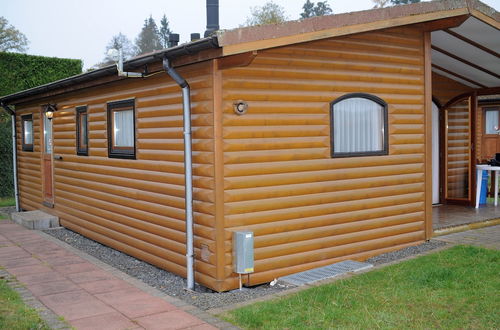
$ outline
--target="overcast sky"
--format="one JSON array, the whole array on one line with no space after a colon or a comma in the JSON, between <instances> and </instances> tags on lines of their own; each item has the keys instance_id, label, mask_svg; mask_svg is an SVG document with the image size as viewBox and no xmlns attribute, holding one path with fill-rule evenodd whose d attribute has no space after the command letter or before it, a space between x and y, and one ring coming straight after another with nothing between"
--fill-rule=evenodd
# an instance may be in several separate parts
<instances>
[{"instance_id":1,"label":"overcast sky","mask_svg":"<svg viewBox=\"0 0 500 330\"><path fill-rule=\"evenodd\" d=\"M134 41L141 29L145 18L152 16L158 24L164 13L168 18L171 30L180 34L181 42L188 41L190 33L197 32L203 35L206 25L206 0L55 0L0 0L0 16L4 16L9 22L26 35L30 42L27 54L83 59L85 68L90 67L103 59L106 45L113 36L121 32ZM220 0L220 29L229 29L237 27L242 24L250 13L250 7L263 5L268 0ZM335 14L372 8L374 3L370 0L328 0ZM289 19L298 19L302 10L302 6L305 0L273 0L284 7ZM483 0L483 2L499 10L500 0Z\"/></svg>"}]
</instances>

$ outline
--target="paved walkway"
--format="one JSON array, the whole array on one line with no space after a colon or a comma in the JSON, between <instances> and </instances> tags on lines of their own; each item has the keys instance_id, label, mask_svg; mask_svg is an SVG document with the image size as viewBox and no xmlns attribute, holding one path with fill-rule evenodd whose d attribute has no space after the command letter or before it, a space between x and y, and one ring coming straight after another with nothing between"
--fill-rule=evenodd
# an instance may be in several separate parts
<instances>
[{"instance_id":1,"label":"paved walkway","mask_svg":"<svg viewBox=\"0 0 500 330\"><path fill-rule=\"evenodd\" d=\"M63 317L72 326L77 329L217 329L217 328L188 313L181 307L175 305L175 301L168 302L166 298L155 296L114 275L106 270L51 241L38 232L29 230L8 221L0 221L0 265L17 278L35 297L56 314Z\"/></svg>"},{"instance_id":2,"label":"paved walkway","mask_svg":"<svg viewBox=\"0 0 500 330\"><path fill-rule=\"evenodd\" d=\"M461 232L435 237L434 239L456 244L465 244L478 246L487 248L492 249L500 250L500 224L495 226L490 226Z\"/></svg>"}]
</instances>

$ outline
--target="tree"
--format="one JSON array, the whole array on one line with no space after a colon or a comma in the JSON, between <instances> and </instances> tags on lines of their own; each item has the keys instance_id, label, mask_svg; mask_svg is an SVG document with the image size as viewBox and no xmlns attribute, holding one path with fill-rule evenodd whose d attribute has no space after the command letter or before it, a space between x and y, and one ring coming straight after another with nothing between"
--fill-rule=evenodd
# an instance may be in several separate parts
<instances>
[{"instance_id":1,"label":"tree","mask_svg":"<svg viewBox=\"0 0 500 330\"><path fill-rule=\"evenodd\" d=\"M309 1L311 0L307 0L305 4L304 2L303 8L303 12L300 14L301 18L306 18L310 17L328 15L332 13L332 10L329 4L328 4L326 0L324 1L319 1L315 4L316 3Z\"/></svg>"},{"instance_id":2,"label":"tree","mask_svg":"<svg viewBox=\"0 0 500 330\"><path fill-rule=\"evenodd\" d=\"M383 7L387 6L390 1L391 0L373 0L371 1L375 4L374 8L385 8Z\"/></svg>"},{"instance_id":3,"label":"tree","mask_svg":"<svg viewBox=\"0 0 500 330\"><path fill-rule=\"evenodd\" d=\"M287 16L283 7L277 4L270 0L261 7L257 6L250 9L252 15L246 19L245 26L249 26L260 25L268 24L281 23L287 20Z\"/></svg>"},{"instance_id":4,"label":"tree","mask_svg":"<svg viewBox=\"0 0 500 330\"><path fill-rule=\"evenodd\" d=\"M3 52L11 51L24 52L27 50L28 41L25 35L18 30L13 26L8 24L8 20L3 17L0 17L0 51Z\"/></svg>"},{"instance_id":5,"label":"tree","mask_svg":"<svg viewBox=\"0 0 500 330\"><path fill-rule=\"evenodd\" d=\"M142 29L135 42L137 49L137 55L151 52L162 49L162 46L160 40L159 32L156 24L151 15L149 18L144 21L144 25Z\"/></svg>"},{"instance_id":6,"label":"tree","mask_svg":"<svg viewBox=\"0 0 500 330\"><path fill-rule=\"evenodd\" d=\"M115 62L113 58L108 55L108 51L111 49L122 49L123 58L126 60L134 56L136 52L135 48L131 41L123 34L121 32L113 37L112 38L106 47L105 57L102 63L98 64L99 67L107 66Z\"/></svg>"},{"instance_id":7,"label":"tree","mask_svg":"<svg viewBox=\"0 0 500 330\"><path fill-rule=\"evenodd\" d=\"M173 32L170 29L168 20L165 14L164 14L161 20L160 24L159 35L160 43L163 49L164 48L168 48L168 39L169 35Z\"/></svg>"},{"instance_id":8,"label":"tree","mask_svg":"<svg viewBox=\"0 0 500 330\"><path fill-rule=\"evenodd\" d=\"M420 0L390 0L392 4L396 5L400 5L414 3L418 3L422 1Z\"/></svg>"}]
</instances>

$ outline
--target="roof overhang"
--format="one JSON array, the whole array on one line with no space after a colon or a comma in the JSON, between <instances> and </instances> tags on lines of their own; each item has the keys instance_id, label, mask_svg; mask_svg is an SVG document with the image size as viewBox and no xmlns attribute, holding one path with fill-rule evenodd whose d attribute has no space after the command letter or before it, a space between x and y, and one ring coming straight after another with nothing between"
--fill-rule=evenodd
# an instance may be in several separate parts
<instances>
[{"instance_id":1,"label":"roof overhang","mask_svg":"<svg viewBox=\"0 0 500 330\"><path fill-rule=\"evenodd\" d=\"M470 15L496 29L500 29L500 14L492 8L476 0L446 0L426 2L341 14L330 15L277 24L248 27L219 32L218 37L219 45L223 47L223 55L229 55L298 43L388 28L414 24L431 23L439 20L457 18L462 17L464 21ZM428 27L433 28L432 23ZM442 28L438 26L434 29Z\"/></svg>"},{"instance_id":2,"label":"roof overhang","mask_svg":"<svg viewBox=\"0 0 500 330\"><path fill-rule=\"evenodd\" d=\"M471 15L466 21L459 26L453 28L440 30L432 32L432 70L437 73L452 79L473 88L488 88L500 86L500 30L473 15Z\"/></svg>"}]
</instances>

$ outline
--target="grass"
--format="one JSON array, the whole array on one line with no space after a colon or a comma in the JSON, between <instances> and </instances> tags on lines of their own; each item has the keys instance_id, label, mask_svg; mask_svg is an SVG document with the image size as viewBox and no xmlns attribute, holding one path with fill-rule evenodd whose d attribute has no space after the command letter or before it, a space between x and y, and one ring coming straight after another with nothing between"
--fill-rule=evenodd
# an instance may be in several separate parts
<instances>
[{"instance_id":1,"label":"grass","mask_svg":"<svg viewBox=\"0 0 500 330\"><path fill-rule=\"evenodd\" d=\"M392 329L410 328L415 329L445 328L500 329L500 252L469 246L457 246L450 249L424 256L329 284L309 289L279 299L258 303L232 311L221 316L228 321L246 329L330 329L334 328L351 329L373 329L377 328Z\"/></svg>"},{"instance_id":2,"label":"grass","mask_svg":"<svg viewBox=\"0 0 500 330\"><path fill-rule=\"evenodd\" d=\"M21 299L17 292L10 288L5 280L1 278L0 283L0 329L50 329L43 319L42 320L36 311L25 304Z\"/></svg>"},{"instance_id":3,"label":"grass","mask_svg":"<svg viewBox=\"0 0 500 330\"><path fill-rule=\"evenodd\" d=\"M15 206L15 198L13 197L1 197L0 200L0 207Z\"/></svg>"}]
</instances>

